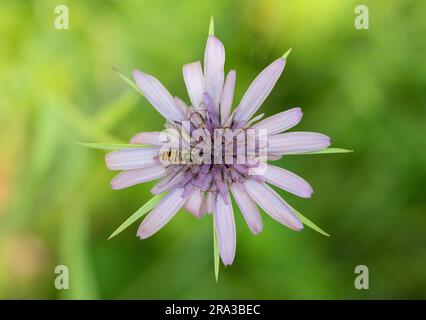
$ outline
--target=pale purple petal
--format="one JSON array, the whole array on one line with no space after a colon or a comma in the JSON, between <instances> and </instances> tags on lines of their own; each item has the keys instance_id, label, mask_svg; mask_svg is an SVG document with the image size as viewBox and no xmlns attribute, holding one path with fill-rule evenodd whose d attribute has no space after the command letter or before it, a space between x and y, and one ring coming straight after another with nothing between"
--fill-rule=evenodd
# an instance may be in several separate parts
<instances>
[{"instance_id":1,"label":"pale purple petal","mask_svg":"<svg viewBox=\"0 0 426 320\"><path fill-rule=\"evenodd\" d=\"M143 73L137 70L133 72L135 81L142 93L146 98L157 110L164 118L169 119L176 121L181 121L185 118L183 113L181 109L176 105L174 100L172 96L168 91L157 79L150 75Z\"/></svg>"},{"instance_id":2,"label":"pale purple petal","mask_svg":"<svg viewBox=\"0 0 426 320\"><path fill-rule=\"evenodd\" d=\"M200 60L183 66L183 75L185 83L192 105L195 109L199 109L203 102L204 84L204 79L201 65Z\"/></svg>"},{"instance_id":3,"label":"pale purple petal","mask_svg":"<svg viewBox=\"0 0 426 320\"><path fill-rule=\"evenodd\" d=\"M176 188L165 196L148 215L143 221L140 225L137 232L137 236L142 239L147 238L155 233L171 220L171 219L183 205L187 199L180 196L183 194L183 188Z\"/></svg>"},{"instance_id":4,"label":"pale purple petal","mask_svg":"<svg viewBox=\"0 0 426 320\"><path fill-rule=\"evenodd\" d=\"M244 184L247 192L254 201L267 213L275 220L290 228L294 230L299 231L303 229L303 225L298 218L293 212L291 208L275 191L265 184L252 179L248 179Z\"/></svg>"},{"instance_id":5,"label":"pale purple petal","mask_svg":"<svg viewBox=\"0 0 426 320\"><path fill-rule=\"evenodd\" d=\"M159 163L158 157L159 153L159 148L155 147L147 147L145 148L140 148L124 149L107 153L105 158L107 167L112 170L129 170L136 169L153 166Z\"/></svg>"},{"instance_id":6,"label":"pale purple petal","mask_svg":"<svg viewBox=\"0 0 426 320\"><path fill-rule=\"evenodd\" d=\"M215 205L215 201L216 202L214 193L210 192L208 192L207 195L207 211L210 215L211 214L214 212Z\"/></svg>"},{"instance_id":7,"label":"pale purple petal","mask_svg":"<svg viewBox=\"0 0 426 320\"><path fill-rule=\"evenodd\" d=\"M223 89L224 75L225 51L223 44L214 36L209 36L207 42L205 51L204 66L205 87L205 91L209 94L213 102L216 112L218 112L219 108L219 103Z\"/></svg>"},{"instance_id":8,"label":"pale purple petal","mask_svg":"<svg viewBox=\"0 0 426 320\"><path fill-rule=\"evenodd\" d=\"M163 145L164 142L160 141L160 132L140 132L135 135L131 138L129 143L132 144L142 144L159 145Z\"/></svg>"},{"instance_id":9,"label":"pale purple petal","mask_svg":"<svg viewBox=\"0 0 426 320\"><path fill-rule=\"evenodd\" d=\"M235 86L236 78L236 74L235 70L231 70L228 74L225 80L223 91L220 103L221 121L222 125L224 125L228 118L231 110L233 101Z\"/></svg>"},{"instance_id":10,"label":"pale purple petal","mask_svg":"<svg viewBox=\"0 0 426 320\"><path fill-rule=\"evenodd\" d=\"M236 246L236 233L235 224L232 205L230 199L229 193L226 195L228 199L227 204L226 204L222 196L218 196L216 200L216 204L214 212L214 223L218 241L219 252L222 260L225 265L231 265L233 261L235 256Z\"/></svg>"},{"instance_id":11,"label":"pale purple petal","mask_svg":"<svg viewBox=\"0 0 426 320\"><path fill-rule=\"evenodd\" d=\"M219 115L217 111L218 110L215 106L209 94L205 93L203 95L203 105L207 112L208 112L211 123L215 128L220 126L219 119Z\"/></svg>"},{"instance_id":12,"label":"pale purple petal","mask_svg":"<svg viewBox=\"0 0 426 320\"><path fill-rule=\"evenodd\" d=\"M235 112L234 119L237 122L244 122L250 119L250 118L258 109L264 101L267 98L284 69L285 63L285 59L279 58L273 62L260 73L251 84L250 86L244 95L238 107Z\"/></svg>"},{"instance_id":13,"label":"pale purple petal","mask_svg":"<svg viewBox=\"0 0 426 320\"><path fill-rule=\"evenodd\" d=\"M188 111L188 107L187 105L183 100L176 96L175 95L174 99L177 106L182 110L183 114L187 115L189 110Z\"/></svg>"},{"instance_id":14,"label":"pale purple petal","mask_svg":"<svg viewBox=\"0 0 426 320\"><path fill-rule=\"evenodd\" d=\"M204 193L199 189L195 188L191 193L184 205L185 209L191 213L196 217L200 218L202 216L201 215L200 211L203 200Z\"/></svg>"},{"instance_id":15,"label":"pale purple petal","mask_svg":"<svg viewBox=\"0 0 426 320\"><path fill-rule=\"evenodd\" d=\"M150 191L154 194L158 194L171 189L179 185L184 178L184 170L181 170L171 175L166 176L166 177L159 181Z\"/></svg>"},{"instance_id":16,"label":"pale purple petal","mask_svg":"<svg viewBox=\"0 0 426 320\"><path fill-rule=\"evenodd\" d=\"M267 156L267 160L274 161L282 159L283 155L281 154L272 154L268 153Z\"/></svg>"},{"instance_id":17,"label":"pale purple petal","mask_svg":"<svg viewBox=\"0 0 426 320\"><path fill-rule=\"evenodd\" d=\"M159 164L160 165L140 169L130 170L124 171L115 176L111 182L112 189L121 189L141 183L157 179L162 177L166 175L166 171L163 165Z\"/></svg>"},{"instance_id":18,"label":"pale purple petal","mask_svg":"<svg viewBox=\"0 0 426 320\"><path fill-rule=\"evenodd\" d=\"M312 188L309 183L302 178L295 174L289 171L279 167L268 164L267 169L263 176L267 182L277 186L282 189L298 196L305 198L310 198L313 192Z\"/></svg>"},{"instance_id":19,"label":"pale purple petal","mask_svg":"<svg viewBox=\"0 0 426 320\"><path fill-rule=\"evenodd\" d=\"M329 137L323 134L312 132L291 132L287 133L284 133L271 136L268 139L268 153L279 154L294 154L307 152L319 150L326 148L331 144Z\"/></svg>"},{"instance_id":20,"label":"pale purple petal","mask_svg":"<svg viewBox=\"0 0 426 320\"><path fill-rule=\"evenodd\" d=\"M207 193L203 198L198 214L198 218L201 218L207 214Z\"/></svg>"},{"instance_id":21,"label":"pale purple petal","mask_svg":"<svg viewBox=\"0 0 426 320\"><path fill-rule=\"evenodd\" d=\"M303 114L300 108L296 107L280 113L274 115L263 120L252 126L252 128L263 129L267 129L267 135L273 135L285 131L297 125L300 121L303 115Z\"/></svg>"},{"instance_id":22,"label":"pale purple petal","mask_svg":"<svg viewBox=\"0 0 426 320\"><path fill-rule=\"evenodd\" d=\"M257 234L261 232L263 228L262 218L261 217L258 209L254 201L250 197L241 184L237 183L233 183L231 186L231 190L234 197L248 226L253 233Z\"/></svg>"}]
</instances>

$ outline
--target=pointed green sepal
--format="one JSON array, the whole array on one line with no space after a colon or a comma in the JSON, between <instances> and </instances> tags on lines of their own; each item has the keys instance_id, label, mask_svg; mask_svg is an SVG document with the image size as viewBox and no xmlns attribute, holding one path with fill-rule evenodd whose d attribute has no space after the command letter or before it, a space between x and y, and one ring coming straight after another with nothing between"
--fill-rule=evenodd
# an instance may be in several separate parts
<instances>
[{"instance_id":1,"label":"pointed green sepal","mask_svg":"<svg viewBox=\"0 0 426 320\"><path fill-rule=\"evenodd\" d=\"M215 278L216 282L218 282L219 272L220 263L219 258L218 242L216 233L214 225L214 216L213 218L213 234L214 252L214 270Z\"/></svg>"},{"instance_id":2,"label":"pointed green sepal","mask_svg":"<svg viewBox=\"0 0 426 320\"><path fill-rule=\"evenodd\" d=\"M319 150L310 152L299 153L295 153L295 155L314 154L323 154L342 153L349 153L354 152L353 150L338 148L327 148Z\"/></svg>"},{"instance_id":3,"label":"pointed green sepal","mask_svg":"<svg viewBox=\"0 0 426 320\"><path fill-rule=\"evenodd\" d=\"M124 222L109 236L108 240L112 239L114 237L120 233L125 229L135 222L154 208L157 203L163 198L164 194L160 194L156 195L147 202L139 209Z\"/></svg>"},{"instance_id":4,"label":"pointed green sepal","mask_svg":"<svg viewBox=\"0 0 426 320\"><path fill-rule=\"evenodd\" d=\"M287 58L290 54L292 50L292 48L291 48L285 52L282 56L283 59L286 60L287 60Z\"/></svg>"},{"instance_id":5,"label":"pointed green sepal","mask_svg":"<svg viewBox=\"0 0 426 320\"><path fill-rule=\"evenodd\" d=\"M310 228L323 235L327 237L330 237L330 234L329 234L323 230L311 221L302 215L302 214L292 207L291 207L298 217L302 223Z\"/></svg>"},{"instance_id":6,"label":"pointed green sepal","mask_svg":"<svg viewBox=\"0 0 426 320\"><path fill-rule=\"evenodd\" d=\"M209 27L209 36L214 36L214 19L212 15L211 17Z\"/></svg>"},{"instance_id":7,"label":"pointed green sepal","mask_svg":"<svg viewBox=\"0 0 426 320\"><path fill-rule=\"evenodd\" d=\"M123 149L138 148L145 147L148 145L140 144L117 144L99 143L76 143L79 145L89 148L111 151Z\"/></svg>"},{"instance_id":8,"label":"pointed green sepal","mask_svg":"<svg viewBox=\"0 0 426 320\"><path fill-rule=\"evenodd\" d=\"M141 92L138 87L136 83L121 73L115 68L113 66L113 69L121 79L122 79L130 86L139 93L141 93Z\"/></svg>"}]
</instances>

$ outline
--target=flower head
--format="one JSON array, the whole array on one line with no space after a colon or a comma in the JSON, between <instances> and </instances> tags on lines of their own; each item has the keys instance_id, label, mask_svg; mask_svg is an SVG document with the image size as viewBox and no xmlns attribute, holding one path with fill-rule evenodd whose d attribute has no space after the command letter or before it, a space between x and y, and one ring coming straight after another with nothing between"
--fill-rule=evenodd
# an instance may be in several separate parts
<instances>
[{"instance_id":1,"label":"flower head","mask_svg":"<svg viewBox=\"0 0 426 320\"><path fill-rule=\"evenodd\" d=\"M233 69L224 76L225 50L220 40L211 34L207 39L203 68L200 61L183 65L183 76L190 100L190 105L175 97L154 77L140 71L134 71L134 79L142 94L166 120L165 130L161 132L141 132L131 138L130 143L150 145L110 152L106 156L106 163L109 169L122 171L111 181L114 190L157 179L162 179L151 189L154 194L167 193L140 224L137 234L142 240L158 232L183 207L199 219L208 213L213 214L220 256L225 265L233 264L236 248L236 232L231 194L235 200L250 230L255 234L261 232L263 227L259 207L275 220L295 231L301 231L303 225L294 209L268 185L273 185L300 197L309 198L313 192L309 183L297 175L267 162L279 159L284 155L312 152L326 148L330 145L330 139L325 135L313 132L284 132L299 124L303 112L297 107L264 119L262 115L254 116L269 94L284 70L288 53L275 60L254 79L236 108L232 111L236 74Z\"/></svg>"}]
</instances>

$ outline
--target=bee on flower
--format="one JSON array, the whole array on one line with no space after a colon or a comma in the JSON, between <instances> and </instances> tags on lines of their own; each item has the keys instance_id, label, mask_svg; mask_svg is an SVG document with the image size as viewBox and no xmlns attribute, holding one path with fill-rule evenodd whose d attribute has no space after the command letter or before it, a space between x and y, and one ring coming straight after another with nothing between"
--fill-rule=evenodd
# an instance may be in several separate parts
<instances>
[{"instance_id":1,"label":"bee on flower","mask_svg":"<svg viewBox=\"0 0 426 320\"><path fill-rule=\"evenodd\" d=\"M106 154L106 164L109 169L121 171L112 181L112 189L120 189L149 181L160 179L150 192L165 195L146 216L138 228L137 236L143 240L154 234L172 219L182 207L199 219L208 213L213 215L215 234L221 259L225 265L232 265L236 250L236 230L231 196L235 200L251 232L258 234L264 229L259 208L263 209L271 218L295 231L302 231L303 225L300 214L272 189L273 185L302 198L310 198L313 192L311 185L298 175L266 162L280 159L283 155L321 152L330 146L330 138L324 134L313 132L287 132L302 120L302 111L298 106L264 119L262 114L254 116L275 85L284 70L289 52L278 58L266 67L253 81L238 104L234 104L234 92L236 81L236 71L232 70L225 74L225 50L223 44L211 31L207 39L203 68L200 60L183 66L183 76L190 100L189 106L181 99L174 96L153 76L137 70L133 74L137 86L141 93L166 120L166 130L155 132L141 132L130 138L130 144L143 144L144 146L123 149ZM343 148L333 152L345 152Z\"/></svg>"}]
</instances>

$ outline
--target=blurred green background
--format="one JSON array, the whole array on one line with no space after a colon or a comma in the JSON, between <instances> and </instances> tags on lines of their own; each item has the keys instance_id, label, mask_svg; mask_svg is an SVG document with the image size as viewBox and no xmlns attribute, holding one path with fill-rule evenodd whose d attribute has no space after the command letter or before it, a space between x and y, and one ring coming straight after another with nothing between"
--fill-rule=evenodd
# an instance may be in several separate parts
<instances>
[{"instance_id":1,"label":"blurred green background","mask_svg":"<svg viewBox=\"0 0 426 320\"><path fill-rule=\"evenodd\" d=\"M1 0L0 9L0 298L107 299L138 298L202 298L337 299L426 298L426 140L426 82L425 1L344 1L340 0L210 1L112 1L20 1ZM305 177L315 189L313 198L306 200L282 193L293 206L332 235L328 239L307 228L301 233L292 232L264 215L264 232L253 237L237 212L237 257L232 267L222 268L218 284L214 280L211 216L198 220L183 211L152 238L142 241L135 237L137 223L112 240L106 240L113 230L150 198L151 183L117 191L111 190L109 182L115 173L104 168L104 152L82 148L77 142L126 142L135 132L161 129L164 120L144 99L129 87L112 71L112 66L129 76L136 67L159 78L171 92L189 101L185 91L181 70L183 64L202 59L211 14L215 16L216 34L224 43L227 55L226 70L237 69L236 103L259 71L293 46L285 72L261 110L268 115L296 106L303 107L304 119L297 129L322 132L332 136L333 146L354 149L354 154L294 156L281 160L279 164ZM70 269L70 289L59 291L54 288L54 267L61 264ZM354 29L355 7L361 3L369 6L370 30ZM354 268L362 263L370 268L370 290L356 290ZM54 29L55 7L63 3L69 7L69 30Z\"/></svg>"}]
</instances>

